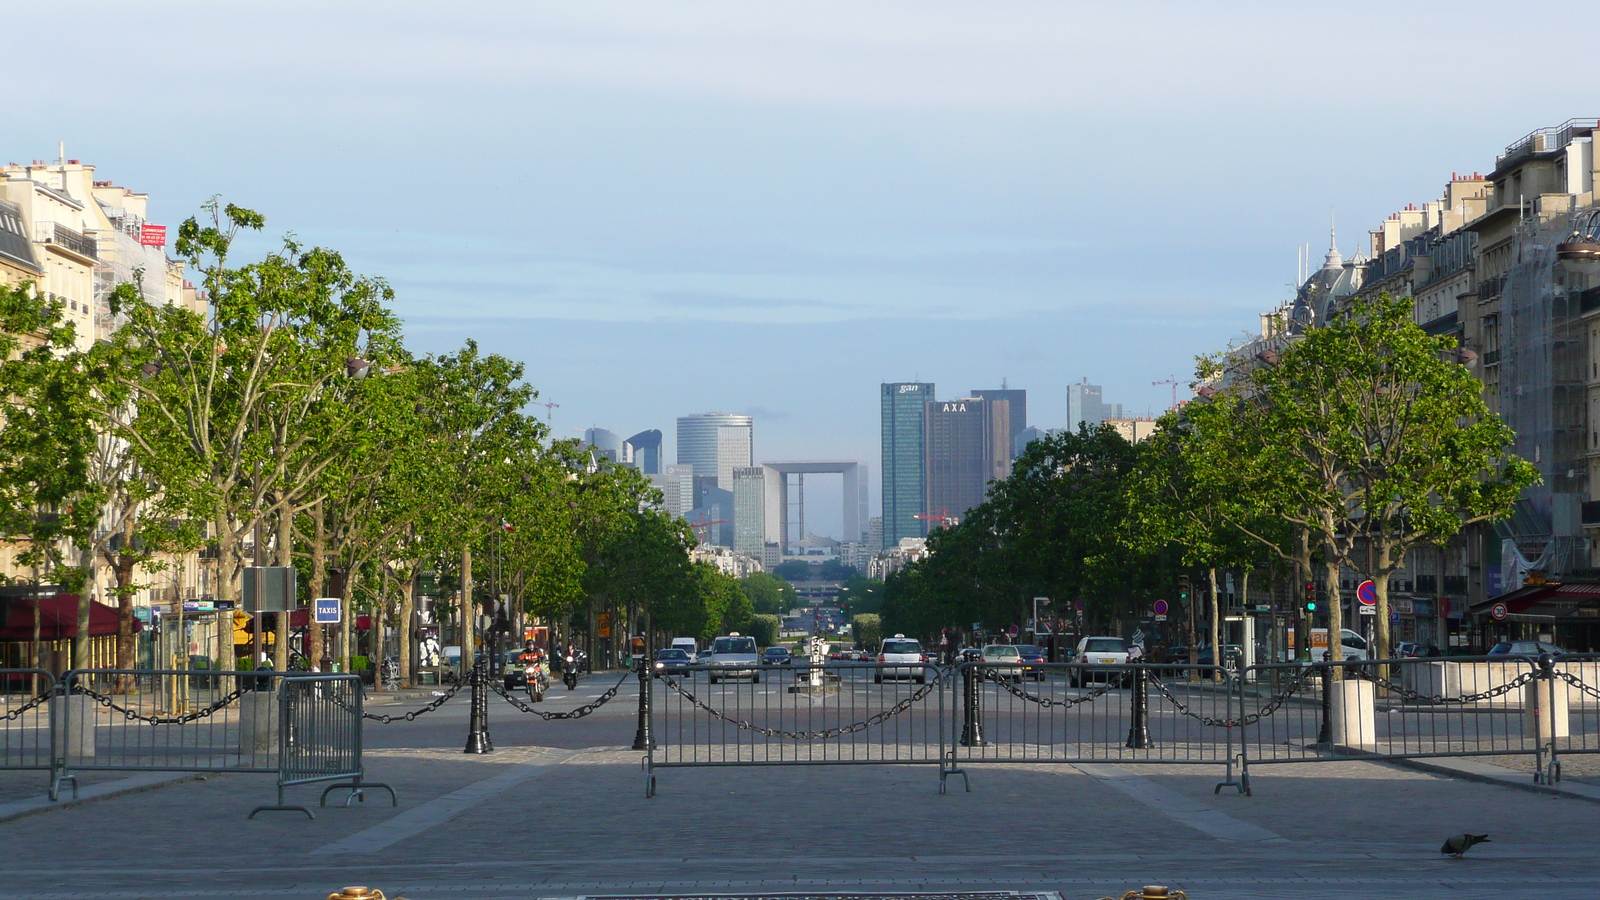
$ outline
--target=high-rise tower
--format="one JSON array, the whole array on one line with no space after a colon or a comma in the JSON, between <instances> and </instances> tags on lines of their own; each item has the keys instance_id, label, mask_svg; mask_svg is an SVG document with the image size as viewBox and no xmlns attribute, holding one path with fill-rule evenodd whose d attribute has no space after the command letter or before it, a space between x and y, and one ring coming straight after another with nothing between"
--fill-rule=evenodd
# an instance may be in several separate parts
<instances>
[{"instance_id":1,"label":"high-rise tower","mask_svg":"<svg viewBox=\"0 0 1600 900\"><path fill-rule=\"evenodd\" d=\"M935 398L934 383L910 382L906 383L884 383L880 385L883 519L883 547L896 547L901 538L925 536L925 521L915 517L924 511L926 485L924 452L926 404Z\"/></svg>"}]
</instances>

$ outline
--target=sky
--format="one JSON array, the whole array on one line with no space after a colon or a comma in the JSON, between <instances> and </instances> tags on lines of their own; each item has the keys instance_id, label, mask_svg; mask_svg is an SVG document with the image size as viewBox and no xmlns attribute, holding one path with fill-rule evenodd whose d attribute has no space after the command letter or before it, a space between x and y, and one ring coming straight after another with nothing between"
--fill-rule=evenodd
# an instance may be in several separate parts
<instances>
[{"instance_id":1,"label":"sky","mask_svg":"<svg viewBox=\"0 0 1600 900\"><path fill-rule=\"evenodd\" d=\"M1390 211L1436 199L1452 172L1490 171L1497 152L1533 129L1600 112L1592 50L1564 36L1600 33L1600 3L1372 3L771 2L573 3L75 3L68 0L7 10L8 44L0 70L10 88L0 141L4 160L56 159L58 142L105 178L150 194L152 221L175 225L214 195L264 213L268 231L240 251L262 252L286 234L339 250L358 271L388 279L416 350L447 353L467 340L524 362L557 438L597 424L624 435L660 427L671 459L676 416L714 410L755 415L755 459L859 459L869 464L879 508L878 383L917 379L934 382L942 399L1006 383L1029 391L1030 425L1065 426L1067 385L1086 378L1133 414L1157 414L1187 392L1195 356L1223 348L1289 295L1302 245L1320 262L1333 218L1347 256ZM809 497L813 530L838 536L838 499Z\"/></svg>"}]
</instances>

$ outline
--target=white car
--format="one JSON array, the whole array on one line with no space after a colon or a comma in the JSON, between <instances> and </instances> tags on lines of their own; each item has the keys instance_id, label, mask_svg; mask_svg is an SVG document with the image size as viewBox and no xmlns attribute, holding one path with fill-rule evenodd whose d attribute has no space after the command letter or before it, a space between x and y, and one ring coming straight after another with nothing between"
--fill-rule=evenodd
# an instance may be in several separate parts
<instances>
[{"instance_id":1,"label":"white car","mask_svg":"<svg viewBox=\"0 0 1600 900\"><path fill-rule=\"evenodd\" d=\"M1092 680L1105 680L1124 677L1120 669L1114 677L1110 671L1100 675L1087 666L1126 666L1129 657L1127 642L1122 638L1106 636L1092 636L1081 639L1076 648L1073 660L1086 667L1074 669L1068 677L1072 687L1080 687L1086 682Z\"/></svg>"},{"instance_id":2,"label":"white car","mask_svg":"<svg viewBox=\"0 0 1600 900\"><path fill-rule=\"evenodd\" d=\"M728 635L715 638L710 649L710 657L705 661L713 668L708 672L709 682L715 684L722 680L749 677L753 683L760 683L760 662L755 637L741 635L736 631Z\"/></svg>"},{"instance_id":3,"label":"white car","mask_svg":"<svg viewBox=\"0 0 1600 900\"><path fill-rule=\"evenodd\" d=\"M1023 667L1020 651L1013 645L991 644L983 647L981 653L982 662L990 666L996 678L1020 684L1023 679Z\"/></svg>"},{"instance_id":4,"label":"white car","mask_svg":"<svg viewBox=\"0 0 1600 900\"><path fill-rule=\"evenodd\" d=\"M882 666L874 674L873 682L881 684L884 679L910 678L916 683L921 684L926 683L926 671L927 657L917 640L907 638L902 634L896 634L893 638L885 639L875 660Z\"/></svg>"}]
</instances>

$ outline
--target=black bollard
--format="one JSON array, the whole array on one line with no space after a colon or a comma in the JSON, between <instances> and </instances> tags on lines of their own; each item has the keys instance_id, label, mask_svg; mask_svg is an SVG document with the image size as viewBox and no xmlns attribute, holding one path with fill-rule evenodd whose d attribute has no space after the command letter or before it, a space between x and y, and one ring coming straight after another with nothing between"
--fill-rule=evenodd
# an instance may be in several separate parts
<instances>
[{"instance_id":1,"label":"black bollard","mask_svg":"<svg viewBox=\"0 0 1600 900\"><path fill-rule=\"evenodd\" d=\"M1321 672L1321 717L1320 728L1316 744L1326 746L1331 745L1331 692L1333 667L1330 665Z\"/></svg>"},{"instance_id":2,"label":"black bollard","mask_svg":"<svg viewBox=\"0 0 1600 900\"><path fill-rule=\"evenodd\" d=\"M1147 727L1148 696L1147 685L1147 672L1142 666L1135 669L1132 674L1132 715L1130 729L1125 746L1132 749L1145 749L1153 746Z\"/></svg>"},{"instance_id":3,"label":"black bollard","mask_svg":"<svg viewBox=\"0 0 1600 900\"><path fill-rule=\"evenodd\" d=\"M638 677L639 683L638 721L632 748L634 750L646 750L655 749L655 744L651 730L651 693L653 689L650 660L642 653L639 659Z\"/></svg>"},{"instance_id":4,"label":"black bollard","mask_svg":"<svg viewBox=\"0 0 1600 900\"><path fill-rule=\"evenodd\" d=\"M465 754L485 754L492 753L494 749L488 730L486 657L480 654L471 671L472 687L469 732L464 750Z\"/></svg>"},{"instance_id":5,"label":"black bollard","mask_svg":"<svg viewBox=\"0 0 1600 900\"><path fill-rule=\"evenodd\" d=\"M985 746L985 741L983 734L980 687L985 673L980 664L970 664L962 667L963 691L964 695L963 706L964 722L960 742L961 746L976 747Z\"/></svg>"}]
</instances>

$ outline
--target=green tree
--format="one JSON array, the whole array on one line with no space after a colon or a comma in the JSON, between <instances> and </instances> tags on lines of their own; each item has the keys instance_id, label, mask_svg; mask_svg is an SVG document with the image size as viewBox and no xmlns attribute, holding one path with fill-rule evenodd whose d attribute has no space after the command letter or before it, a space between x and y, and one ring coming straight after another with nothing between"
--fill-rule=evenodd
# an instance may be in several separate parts
<instances>
[{"instance_id":1,"label":"green tree","mask_svg":"<svg viewBox=\"0 0 1600 900\"><path fill-rule=\"evenodd\" d=\"M794 607L797 601L797 593L792 585L776 575L765 572L757 572L741 580L741 586L749 598L756 614L780 615Z\"/></svg>"},{"instance_id":2,"label":"green tree","mask_svg":"<svg viewBox=\"0 0 1600 900\"><path fill-rule=\"evenodd\" d=\"M771 646L778 642L781 624L780 620L777 616L768 614L754 614L750 620L750 632L756 639L758 646L765 647Z\"/></svg>"},{"instance_id":3,"label":"green tree","mask_svg":"<svg viewBox=\"0 0 1600 900\"><path fill-rule=\"evenodd\" d=\"M854 615L851 621L852 635L856 644L864 649L870 650L878 648L881 644L884 636L884 629L879 615L867 613Z\"/></svg>"},{"instance_id":4,"label":"green tree","mask_svg":"<svg viewBox=\"0 0 1600 900\"><path fill-rule=\"evenodd\" d=\"M68 550L86 555L105 495L92 476L91 464L96 448L95 420L88 402L86 375L76 353L74 327L62 317L62 303L41 298L31 283L12 287L0 285L0 402L5 413L0 430L0 534L22 545L15 562L33 570L32 583L56 582L80 595L74 664L86 665L90 602L83 569L68 565ZM32 656L37 665L39 621L36 610Z\"/></svg>"}]
</instances>

